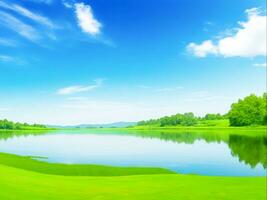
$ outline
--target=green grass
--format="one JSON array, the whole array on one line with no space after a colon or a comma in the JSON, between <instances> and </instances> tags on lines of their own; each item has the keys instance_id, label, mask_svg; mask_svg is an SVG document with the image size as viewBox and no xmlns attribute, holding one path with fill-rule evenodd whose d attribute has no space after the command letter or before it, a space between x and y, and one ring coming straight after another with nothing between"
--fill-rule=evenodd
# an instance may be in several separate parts
<instances>
[{"instance_id":1,"label":"green grass","mask_svg":"<svg viewBox=\"0 0 267 200\"><path fill-rule=\"evenodd\" d=\"M218 127L229 127L230 125L230 123L228 119L224 119L222 120L207 120L199 121L199 123L195 126L202 127L209 127L213 126Z\"/></svg>"},{"instance_id":2,"label":"green grass","mask_svg":"<svg viewBox=\"0 0 267 200\"><path fill-rule=\"evenodd\" d=\"M177 130L182 129L220 129L239 130L251 130L251 129L255 130L259 130L266 129L267 127L267 126L259 126L261 125L253 126L239 126L241 127L234 126L230 126L230 124L229 119L222 119L218 120L199 120L197 124L192 126L184 126L180 125L174 126L167 126L161 127L160 124L150 125L137 126L129 127L129 129L134 129L138 130L145 129L158 129L162 130L175 129Z\"/></svg>"},{"instance_id":3,"label":"green grass","mask_svg":"<svg viewBox=\"0 0 267 200\"><path fill-rule=\"evenodd\" d=\"M82 132L87 133L85 132L104 133L111 133L113 132L117 134L133 134L137 136L148 137L157 137L162 138L162 136L171 138L178 134L179 135L185 137L191 136L195 138L201 138L206 137L211 138L211 137L219 139L227 140L232 135L238 135L255 137L262 136L266 136L267 132L267 126L261 126L253 127L255 126L247 127L229 127L207 126L171 126L167 127L149 126L134 126L136 127L120 128L109 128L87 129L82 129L70 130L73 132Z\"/></svg>"},{"instance_id":4,"label":"green grass","mask_svg":"<svg viewBox=\"0 0 267 200\"><path fill-rule=\"evenodd\" d=\"M171 174L175 173L167 169L157 168L135 167L121 167L105 166L99 165L77 164L67 164L49 163L32 159L31 157L20 156L9 154L4 153L0 153L0 164L17 168L22 169L28 170L41 173L57 175L72 176L119 176L132 175L155 174Z\"/></svg>"},{"instance_id":5,"label":"green grass","mask_svg":"<svg viewBox=\"0 0 267 200\"><path fill-rule=\"evenodd\" d=\"M227 122L219 120L207 120L202 122L202 124L200 124L193 126L167 126L163 127L157 126L137 126L125 128L118 128L118 130L134 130L138 131L149 130L158 131L156 130L163 131L217 131L217 132L221 131L225 131L225 133L228 131L245 132L258 131L265 132L266 134L267 126L251 126L237 127L227 126L225 125Z\"/></svg>"},{"instance_id":6,"label":"green grass","mask_svg":"<svg viewBox=\"0 0 267 200\"><path fill-rule=\"evenodd\" d=\"M64 176L43 174L11 167L0 165L0 199L5 200L95 200L180 200L266 200L266 183L265 178L261 177L256 178L228 177L212 177L189 175L178 175L174 174L123 176L110 177L70 176Z\"/></svg>"}]
</instances>

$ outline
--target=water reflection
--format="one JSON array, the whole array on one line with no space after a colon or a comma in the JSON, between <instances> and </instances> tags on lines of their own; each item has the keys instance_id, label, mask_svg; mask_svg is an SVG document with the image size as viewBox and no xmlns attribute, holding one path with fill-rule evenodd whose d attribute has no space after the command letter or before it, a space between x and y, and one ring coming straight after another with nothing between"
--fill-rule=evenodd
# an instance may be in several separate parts
<instances>
[{"instance_id":1,"label":"water reflection","mask_svg":"<svg viewBox=\"0 0 267 200\"><path fill-rule=\"evenodd\" d=\"M267 138L264 132L259 133L230 131L226 132L201 130L197 131L182 131L178 132L152 131L107 131L85 130L67 131L37 132L0 132L0 151L22 155L43 156L48 156L48 161L55 162L80 163L89 163L113 165L128 166L153 166L169 168L180 173L193 173L209 175L266 175L265 169L267 168Z\"/></svg>"},{"instance_id":2,"label":"water reflection","mask_svg":"<svg viewBox=\"0 0 267 200\"><path fill-rule=\"evenodd\" d=\"M26 130L17 131L13 130L0 130L0 140L6 140L16 137L27 137L32 135L34 135L32 136L37 135L35 136L48 134L55 133L51 131L41 130L32 131Z\"/></svg>"},{"instance_id":3,"label":"water reflection","mask_svg":"<svg viewBox=\"0 0 267 200\"><path fill-rule=\"evenodd\" d=\"M192 144L199 140L203 140L208 143L222 143L222 142L226 143L231 150L231 154L239 159L239 161L247 164L254 169L258 164L262 165L266 170L267 166L267 135L262 130L259 134L258 130L253 133L243 133L243 134L235 132L227 132L225 131L222 133L214 131L205 132L205 131L192 132L184 132L174 133L166 132L154 133L149 132L135 133L135 135L144 137L148 137L152 138L157 137L163 140L168 141L172 141L180 143Z\"/></svg>"},{"instance_id":4,"label":"water reflection","mask_svg":"<svg viewBox=\"0 0 267 200\"><path fill-rule=\"evenodd\" d=\"M239 161L243 161L247 164L248 164L253 168L254 168L259 164L263 165L265 169L266 167L267 169L267 137L262 136L260 137L253 137L237 135L231 135L230 134L228 143L230 150L231 148L232 155L238 157Z\"/></svg>"}]
</instances>

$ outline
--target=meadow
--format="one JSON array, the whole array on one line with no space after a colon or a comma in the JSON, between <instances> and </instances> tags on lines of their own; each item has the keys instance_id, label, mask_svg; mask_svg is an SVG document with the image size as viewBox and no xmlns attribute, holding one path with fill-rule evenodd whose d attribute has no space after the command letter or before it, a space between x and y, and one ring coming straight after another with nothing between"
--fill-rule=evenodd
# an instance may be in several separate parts
<instances>
[{"instance_id":1,"label":"meadow","mask_svg":"<svg viewBox=\"0 0 267 200\"><path fill-rule=\"evenodd\" d=\"M101 199L116 200L124 199L131 200L139 199L146 200L161 200L166 199L175 200L179 199L206 200L228 200L232 199L239 200L262 200L266 199L266 181L265 177L215 177L192 175L187 175L173 174L166 170L160 169L154 169L155 174L152 174L145 169L128 169L108 167L97 169L97 166L60 166L60 171L55 172L53 164L44 163L38 162L39 165L43 165L42 170L36 170L34 163L30 158L24 158L17 156L5 154L1 154L0 169L0 199L11 200L15 199L24 200L34 199L35 200L45 200L49 199L54 200L81 200L88 199L97 200ZM105 174L100 176L89 176L88 171L83 168L95 170ZM76 175L75 171L79 169L79 176L69 176ZM19 166L15 164L23 160L22 164ZM139 174L141 171L142 175L134 175L134 173ZM114 176L114 170L116 175L120 176Z\"/></svg>"}]
</instances>

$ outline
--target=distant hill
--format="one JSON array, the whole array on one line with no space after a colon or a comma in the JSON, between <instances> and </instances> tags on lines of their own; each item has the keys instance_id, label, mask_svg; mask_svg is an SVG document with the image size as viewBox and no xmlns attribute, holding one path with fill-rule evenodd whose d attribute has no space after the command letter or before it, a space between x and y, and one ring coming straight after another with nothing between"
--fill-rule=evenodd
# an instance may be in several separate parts
<instances>
[{"instance_id":1,"label":"distant hill","mask_svg":"<svg viewBox=\"0 0 267 200\"><path fill-rule=\"evenodd\" d=\"M84 124L69 126L63 126L51 125L47 125L47 127L56 128L114 128L112 127L117 128L122 128L132 126L134 126L138 123L134 122L114 122L116 123L100 124Z\"/></svg>"}]
</instances>

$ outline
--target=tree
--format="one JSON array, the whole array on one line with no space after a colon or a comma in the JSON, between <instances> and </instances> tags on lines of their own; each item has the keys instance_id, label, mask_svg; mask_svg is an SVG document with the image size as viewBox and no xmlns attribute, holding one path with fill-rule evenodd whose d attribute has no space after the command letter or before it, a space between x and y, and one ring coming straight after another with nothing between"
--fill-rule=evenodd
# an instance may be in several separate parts
<instances>
[{"instance_id":1,"label":"tree","mask_svg":"<svg viewBox=\"0 0 267 200\"><path fill-rule=\"evenodd\" d=\"M188 126L192 126L197 124L198 120L194 115L192 112L188 112L190 113L184 113L183 117L181 121L181 125Z\"/></svg>"},{"instance_id":2,"label":"tree","mask_svg":"<svg viewBox=\"0 0 267 200\"><path fill-rule=\"evenodd\" d=\"M229 115L230 125L233 126L241 126L258 125L262 125L266 124L267 120L266 103L267 97L266 93L262 96L257 96L253 94L252 94L248 96L243 99L239 99L238 103L233 103L231 106L231 110L229 111Z\"/></svg>"},{"instance_id":3,"label":"tree","mask_svg":"<svg viewBox=\"0 0 267 200\"><path fill-rule=\"evenodd\" d=\"M222 115L218 113L216 114L206 114L204 118L206 120L217 120L224 119L224 115L223 117Z\"/></svg>"}]
</instances>

